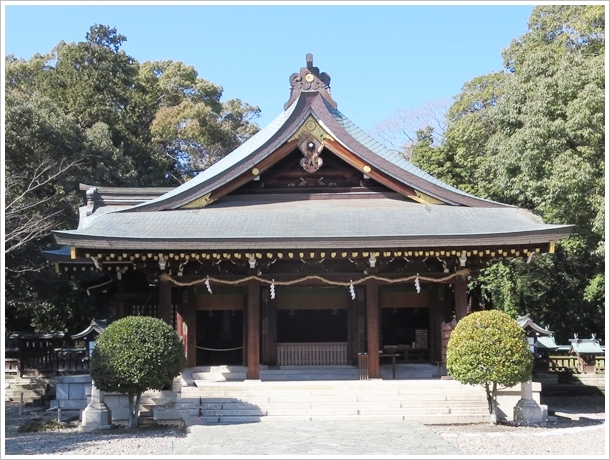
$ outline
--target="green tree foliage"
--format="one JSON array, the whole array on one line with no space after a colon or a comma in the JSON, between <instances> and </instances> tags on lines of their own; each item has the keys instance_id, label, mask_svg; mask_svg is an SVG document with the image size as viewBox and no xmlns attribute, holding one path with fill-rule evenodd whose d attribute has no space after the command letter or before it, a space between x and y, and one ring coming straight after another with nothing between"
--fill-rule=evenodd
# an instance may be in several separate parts
<instances>
[{"instance_id":1,"label":"green tree foliage","mask_svg":"<svg viewBox=\"0 0 610 460\"><path fill-rule=\"evenodd\" d=\"M167 61L145 62L140 67L138 81L149 90L147 97L149 101L158 107L151 122L150 129L155 151L164 157L171 159L172 168L171 175L180 181L188 180L198 171L205 169L233 150L258 131L258 126L251 121L260 114L259 109L234 98L221 104L222 87L199 78L195 69L180 62Z\"/></svg>"},{"instance_id":2,"label":"green tree foliage","mask_svg":"<svg viewBox=\"0 0 610 460\"><path fill-rule=\"evenodd\" d=\"M533 8L527 33L515 40L504 50L505 70L476 78L466 83L447 113L447 126L441 146L432 146L424 136L413 149L412 162L447 182L479 196L532 210L549 224L575 224L575 230L570 238L557 244L557 254L536 256L529 266L519 259L493 265L482 273L480 285L493 305L516 314L531 313L534 318L556 330L560 339L565 341L575 332L604 334L604 259L605 140L604 7L600 5L552 5Z\"/></svg>"},{"instance_id":3,"label":"green tree foliage","mask_svg":"<svg viewBox=\"0 0 610 460\"><path fill-rule=\"evenodd\" d=\"M526 382L531 379L533 364L533 355L530 350L524 331L515 320L505 313L498 310L487 310L472 313L459 321L450 336L447 346L447 368L452 378L462 383L470 385L482 385L485 389L490 412L493 421L497 420L494 416L496 411L498 386L511 387L521 382Z\"/></svg>"},{"instance_id":4,"label":"green tree foliage","mask_svg":"<svg viewBox=\"0 0 610 460\"><path fill-rule=\"evenodd\" d=\"M5 235L7 328L61 329L85 326L90 320L90 310L73 311L74 305L83 305L79 297L75 303L65 298L65 293L74 291L74 282L55 274L42 257L41 250L53 248L50 229L76 228L78 220L78 206L84 204L78 183L108 186L159 186L178 185L225 155L259 130L254 121L260 110L236 99L222 102L222 88L197 76L195 69L180 62L140 63L120 48L127 38L108 26L95 25L90 28L85 41L74 43L59 42L49 54L37 54L27 61L10 55L5 58L5 160L6 172L5 195L6 231Z\"/></svg>"},{"instance_id":5,"label":"green tree foliage","mask_svg":"<svg viewBox=\"0 0 610 460\"><path fill-rule=\"evenodd\" d=\"M50 229L72 227L77 225L76 209L81 198L74 193L78 186L78 176L87 171L85 157L106 156L102 142L90 138L71 117L62 112L50 99L38 93L30 94L9 87L5 94L5 232L5 316L8 329L61 330L73 322L86 324L92 316L92 309L98 306L84 295L75 282L67 276L55 274L43 258L42 250L51 249L53 243L49 236ZM83 303L91 308L82 308Z\"/></svg>"},{"instance_id":6,"label":"green tree foliage","mask_svg":"<svg viewBox=\"0 0 610 460\"><path fill-rule=\"evenodd\" d=\"M128 425L131 429L138 426L138 411L141 394L150 389L160 389L164 386L171 385L173 378L179 375L185 363L185 352L183 344L171 326L156 318L131 316L113 322L98 336L91 360L91 377L96 387L103 391L123 393L129 395L129 412L130 416Z\"/></svg>"}]
</instances>

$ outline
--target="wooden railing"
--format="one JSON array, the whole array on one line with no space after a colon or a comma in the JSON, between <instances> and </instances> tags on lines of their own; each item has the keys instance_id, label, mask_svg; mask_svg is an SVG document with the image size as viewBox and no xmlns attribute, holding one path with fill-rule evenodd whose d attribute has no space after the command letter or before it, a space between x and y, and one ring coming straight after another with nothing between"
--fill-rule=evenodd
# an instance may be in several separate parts
<instances>
[{"instance_id":1,"label":"wooden railing","mask_svg":"<svg viewBox=\"0 0 610 460\"><path fill-rule=\"evenodd\" d=\"M5 358L5 375L8 374L19 374L19 360L16 358Z\"/></svg>"},{"instance_id":2,"label":"wooden railing","mask_svg":"<svg viewBox=\"0 0 610 460\"><path fill-rule=\"evenodd\" d=\"M89 359L86 348L82 347L83 348L58 348L54 350L54 371L55 375L74 374L85 374L89 373Z\"/></svg>"},{"instance_id":3,"label":"wooden railing","mask_svg":"<svg viewBox=\"0 0 610 460\"><path fill-rule=\"evenodd\" d=\"M560 372L579 373L578 362L578 358L574 355L550 355L548 359L548 370L554 372ZM603 373L605 372L605 355L598 355L595 360L595 368L596 372Z\"/></svg>"},{"instance_id":4,"label":"wooden railing","mask_svg":"<svg viewBox=\"0 0 610 460\"><path fill-rule=\"evenodd\" d=\"M347 343L339 342L330 342L328 343L278 343L278 364L287 366L290 365L343 365L347 364Z\"/></svg>"},{"instance_id":5,"label":"wooden railing","mask_svg":"<svg viewBox=\"0 0 610 460\"><path fill-rule=\"evenodd\" d=\"M56 375L79 374L89 374L89 360L86 348L63 348L32 350L20 353L18 358L5 358L5 374L31 375Z\"/></svg>"}]
</instances>

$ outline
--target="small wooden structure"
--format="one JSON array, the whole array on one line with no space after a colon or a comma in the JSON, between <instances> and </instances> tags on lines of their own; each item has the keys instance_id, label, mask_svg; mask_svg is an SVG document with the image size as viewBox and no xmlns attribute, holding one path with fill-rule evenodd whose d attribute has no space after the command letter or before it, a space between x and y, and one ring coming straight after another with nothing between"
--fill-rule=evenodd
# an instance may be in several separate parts
<instances>
[{"instance_id":1,"label":"small wooden structure","mask_svg":"<svg viewBox=\"0 0 610 460\"><path fill-rule=\"evenodd\" d=\"M89 325L82 331L78 333L70 336L74 340L83 340L85 343L86 355L85 359L89 360L92 352L95 346L95 341L98 335L104 331L108 324L107 319L93 319Z\"/></svg>"},{"instance_id":2,"label":"small wooden structure","mask_svg":"<svg viewBox=\"0 0 610 460\"><path fill-rule=\"evenodd\" d=\"M599 342L595 337L594 333L590 339L579 339L576 333L575 338L570 340L570 349L569 353L576 355L578 361L577 366L579 372L587 374L596 372L596 356L603 355L604 351Z\"/></svg>"},{"instance_id":3,"label":"small wooden structure","mask_svg":"<svg viewBox=\"0 0 610 460\"><path fill-rule=\"evenodd\" d=\"M15 332L8 334L6 338L4 351L5 357L5 373L13 373L22 376L30 376L53 375L63 370L64 362L58 358L57 350L61 349L65 344L65 333L61 331L50 333L24 332Z\"/></svg>"},{"instance_id":4,"label":"small wooden structure","mask_svg":"<svg viewBox=\"0 0 610 460\"><path fill-rule=\"evenodd\" d=\"M549 357L550 353L555 352L559 348L555 341L553 334L547 327L542 327L533 321L528 313L522 316L517 317L517 322L524 330L527 336L529 345L535 359L534 364L536 370L548 370L549 366Z\"/></svg>"}]
</instances>

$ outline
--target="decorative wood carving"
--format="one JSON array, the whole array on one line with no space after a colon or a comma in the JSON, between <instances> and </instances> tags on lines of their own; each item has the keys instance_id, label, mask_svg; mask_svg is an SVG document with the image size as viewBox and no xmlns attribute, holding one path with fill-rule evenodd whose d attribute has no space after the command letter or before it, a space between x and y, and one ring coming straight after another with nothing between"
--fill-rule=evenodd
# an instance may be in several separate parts
<instances>
[{"instance_id":1,"label":"decorative wood carving","mask_svg":"<svg viewBox=\"0 0 610 460\"><path fill-rule=\"evenodd\" d=\"M317 90L330 103L332 107L337 108L337 104L332 98L330 94L330 76L324 72L320 73L319 68L313 66L313 54L306 54L306 67L302 67L299 73L293 73L289 79L291 87L291 92L289 101L285 105L285 110L297 99L299 94L303 91Z\"/></svg>"},{"instance_id":2,"label":"decorative wood carving","mask_svg":"<svg viewBox=\"0 0 610 460\"><path fill-rule=\"evenodd\" d=\"M289 141L301 139L303 135L311 135L317 139L321 144L328 140L334 141L334 138L323 128L318 123L313 116L309 115L304 122L295 133L294 135L289 138Z\"/></svg>"},{"instance_id":3,"label":"decorative wood carving","mask_svg":"<svg viewBox=\"0 0 610 460\"><path fill-rule=\"evenodd\" d=\"M422 202L430 204L437 204L443 205L447 204L418 190L414 190L416 195L421 201Z\"/></svg>"},{"instance_id":4,"label":"decorative wood carving","mask_svg":"<svg viewBox=\"0 0 610 460\"><path fill-rule=\"evenodd\" d=\"M304 157L300 162L301 167L306 171L310 173L316 172L322 165L323 161L319 156L324 146L324 144L319 141L311 134L308 135L304 134L300 140L298 146Z\"/></svg>"},{"instance_id":5,"label":"decorative wood carving","mask_svg":"<svg viewBox=\"0 0 610 460\"><path fill-rule=\"evenodd\" d=\"M202 196L192 201L181 206L182 209L199 209L204 207L211 203L213 201L211 198L211 193Z\"/></svg>"},{"instance_id":6,"label":"decorative wood carving","mask_svg":"<svg viewBox=\"0 0 610 460\"><path fill-rule=\"evenodd\" d=\"M310 115L291 138L289 140L297 140L299 149L305 158L300 160L300 164L303 169L310 173L316 172L323 165L323 160L319 156L324 146L325 140L334 140L319 124L314 118Z\"/></svg>"}]
</instances>

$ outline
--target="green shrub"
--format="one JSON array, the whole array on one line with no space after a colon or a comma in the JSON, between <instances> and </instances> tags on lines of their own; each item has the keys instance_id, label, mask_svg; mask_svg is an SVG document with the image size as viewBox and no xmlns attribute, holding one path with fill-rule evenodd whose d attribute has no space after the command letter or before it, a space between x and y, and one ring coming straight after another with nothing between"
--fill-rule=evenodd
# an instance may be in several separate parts
<instances>
[{"instance_id":1,"label":"green shrub","mask_svg":"<svg viewBox=\"0 0 610 460\"><path fill-rule=\"evenodd\" d=\"M472 313L459 321L450 336L447 346L447 368L452 378L464 384L481 385L485 387L490 412L494 421L497 403L497 395L498 385L508 387L530 380L533 366L533 356L529 348L525 332L516 321L505 313L498 310L486 310Z\"/></svg>"},{"instance_id":2,"label":"green shrub","mask_svg":"<svg viewBox=\"0 0 610 460\"><path fill-rule=\"evenodd\" d=\"M103 391L129 394L129 408L130 412L129 427L136 427L140 395L150 389L160 389L165 385L171 384L173 378L179 375L186 362L184 346L173 328L159 319L145 316L139 317L131 316L113 322L98 336L91 360L91 375L96 387Z\"/></svg>"}]
</instances>

